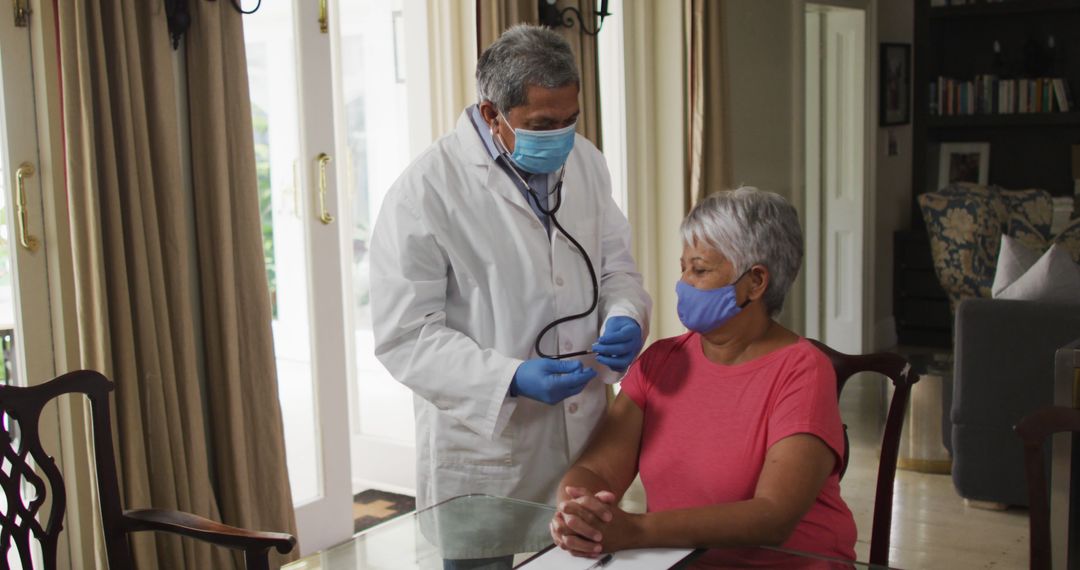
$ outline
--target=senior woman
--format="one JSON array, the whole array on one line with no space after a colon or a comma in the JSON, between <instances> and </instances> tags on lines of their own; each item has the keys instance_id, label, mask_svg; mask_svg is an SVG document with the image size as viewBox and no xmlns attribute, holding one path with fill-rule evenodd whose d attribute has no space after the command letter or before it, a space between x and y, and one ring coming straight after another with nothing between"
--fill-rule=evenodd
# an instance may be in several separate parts
<instances>
[{"instance_id":1,"label":"senior woman","mask_svg":"<svg viewBox=\"0 0 1080 570\"><path fill-rule=\"evenodd\" d=\"M802 262L803 242L795 209L780 196L746 187L710 195L692 210L682 224L681 280L676 285L679 318L690 332L656 342L632 365L619 394L582 455L561 480L559 510L550 524L555 544L582 557L641 547L713 547L698 562L702 564L769 564L760 551L737 548L769 544L853 561L856 529L852 514L840 496L839 481L844 445L834 373L826 357L807 341L775 321ZM630 514L618 508L616 503L640 470L649 506L645 514Z\"/></svg>"}]
</instances>

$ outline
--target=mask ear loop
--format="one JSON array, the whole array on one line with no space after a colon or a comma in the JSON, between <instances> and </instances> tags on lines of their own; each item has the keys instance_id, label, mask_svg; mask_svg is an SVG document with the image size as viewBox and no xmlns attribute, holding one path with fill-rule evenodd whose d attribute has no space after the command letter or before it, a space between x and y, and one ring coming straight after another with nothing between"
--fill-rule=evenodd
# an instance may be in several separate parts
<instances>
[{"instance_id":1,"label":"mask ear loop","mask_svg":"<svg viewBox=\"0 0 1080 570\"><path fill-rule=\"evenodd\" d=\"M745 271L734 281L730 284L733 286L744 277L753 269L753 265ZM741 304L737 306L741 310L748 306L752 301L751 297L747 297L747 299Z\"/></svg>"}]
</instances>

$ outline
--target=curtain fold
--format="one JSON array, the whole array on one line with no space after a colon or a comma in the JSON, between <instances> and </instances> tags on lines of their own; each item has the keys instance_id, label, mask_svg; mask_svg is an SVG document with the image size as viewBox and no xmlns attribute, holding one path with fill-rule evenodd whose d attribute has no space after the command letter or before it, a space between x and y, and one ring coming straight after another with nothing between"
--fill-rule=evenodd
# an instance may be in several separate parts
<instances>
[{"instance_id":1,"label":"curtain fold","mask_svg":"<svg viewBox=\"0 0 1080 570\"><path fill-rule=\"evenodd\" d=\"M220 520L210 481L197 360L190 252L191 230L184 205L175 87L165 16L156 4L135 0L99 0L94 2L58 1L66 168L81 366L102 371L116 383L114 432L124 505L128 508L150 507L182 510ZM138 533L130 537L138 568L228 568L232 562L228 553L191 541L158 534Z\"/></svg>"},{"instance_id":2,"label":"curtain fold","mask_svg":"<svg viewBox=\"0 0 1080 570\"><path fill-rule=\"evenodd\" d=\"M594 143L598 148L602 148L599 84L596 37L584 33L575 18L573 27L569 28L562 26L554 28L569 42L577 60L581 82L579 98L580 110L577 131ZM492 43L509 27L522 23L538 24L539 18L537 0L476 0L478 49L477 56ZM594 13L596 9L596 0L558 0L556 7L560 11L571 6L580 10L591 30L594 25Z\"/></svg>"},{"instance_id":3,"label":"curtain fold","mask_svg":"<svg viewBox=\"0 0 1080 570\"><path fill-rule=\"evenodd\" d=\"M477 32L478 43L476 57L502 34L508 27L522 23L538 24L538 9L537 0L476 0Z\"/></svg>"},{"instance_id":4,"label":"curtain fold","mask_svg":"<svg viewBox=\"0 0 1080 570\"><path fill-rule=\"evenodd\" d=\"M467 2L447 2L443 0L427 0L428 56L430 64L431 108L431 142L453 129L463 108L476 102L475 75L477 33L475 4Z\"/></svg>"},{"instance_id":5,"label":"curtain fold","mask_svg":"<svg viewBox=\"0 0 1080 570\"><path fill-rule=\"evenodd\" d=\"M164 11L159 3L140 0L61 0L57 2L67 189L80 367L100 370L116 383L114 435L124 507L178 509L242 527L295 533L276 380L268 293L262 251L242 27L228 2L192 2L194 24L188 38L188 96L192 110L193 192L184 187L183 173L188 167L181 146L185 129L178 117L179 93ZM139 569L206 568L241 568L239 556L208 544L161 533L136 533L128 536ZM206 390L200 386L199 344L205 352Z\"/></svg>"},{"instance_id":6,"label":"curtain fold","mask_svg":"<svg viewBox=\"0 0 1080 570\"><path fill-rule=\"evenodd\" d=\"M201 292L207 399L219 504L225 521L240 527L297 533L288 478L272 330L272 309L264 262L254 149L254 140L242 17L228 2L191 2L193 23L186 39L194 204ZM275 563L296 558L297 550L284 557L273 553Z\"/></svg>"},{"instance_id":7,"label":"curtain fold","mask_svg":"<svg viewBox=\"0 0 1080 570\"><path fill-rule=\"evenodd\" d=\"M581 80L579 99L581 112L578 119L577 130L602 150L601 111L600 102L597 36L585 34L576 18L572 27L560 27L556 29L570 44L576 57ZM561 10L571 7L578 9L590 30L594 29L596 19L593 15L597 8L597 0L558 0L556 7Z\"/></svg>"},{"instance_id":8,"label":"curtain fold","mask_svg":"<svg viewBox=\"0 0 1080 570\"><path fill-rule=\"evenodd\" d=\"M723 34L722 3L709 0L685 0L686 29L687 93L687 198L686 203L691 207L710 192L729 188L731 183L729 151L725 142L726 124L724 106L726 100Z\"/></svg>"}]
</instances>

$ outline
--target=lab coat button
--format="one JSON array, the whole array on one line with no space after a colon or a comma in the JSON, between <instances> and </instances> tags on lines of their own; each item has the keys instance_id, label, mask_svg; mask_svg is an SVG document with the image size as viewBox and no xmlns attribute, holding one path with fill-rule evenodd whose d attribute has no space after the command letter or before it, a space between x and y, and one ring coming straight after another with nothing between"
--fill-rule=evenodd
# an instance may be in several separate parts
<instances>
[{"instance_id":1,"label":"lab coat button","mask_svg":"<svg viewBox=\"0 0 1080 570\"><path fill-rule=\"evenodd\" d=\"M556 285L560 287L564 285L564 281L562 277L560 276L556 277L555 281Z\"/></svg>"},{"instance_id":2,"label":"lab coat button","mask_svg":"<svg viewBox=\"0 0 1080 570\"><path fill-rule=\"evenodd\" d=\"M575 414L578 409L578 405L575 401L575 403L571 403L568 407L568 410L570 414Z\"/></svg>"},{"instance_id":3,"label":"lab coat button","mask_svg":"<svg viewBox=\"0 0 1080 570\"><path fill-rule=\"evenodd\" d=\"M513 463L511 458L507 457L504 461L505 464L509 466L510 465Z\"/></svg>"}]
</instances>

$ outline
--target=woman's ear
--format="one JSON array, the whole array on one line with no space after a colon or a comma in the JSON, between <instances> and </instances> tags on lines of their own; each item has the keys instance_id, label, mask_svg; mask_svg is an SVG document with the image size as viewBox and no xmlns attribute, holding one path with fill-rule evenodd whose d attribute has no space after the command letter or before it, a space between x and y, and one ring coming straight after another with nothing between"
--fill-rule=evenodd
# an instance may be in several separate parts
<instances>
[{"instance_id":1,"label":"woman's ear","mask_svg":"<svg viewBox=\"0 0 1080 570\"><path fill-rule=\"evenodd\" d=\"M752 266L748 275L750 283L750 289L748 293L749 298L756 301L761 299L767 290L768 285L771 277L767 267L761 264L757 264Z\"/></svg>"}]
</instances>

